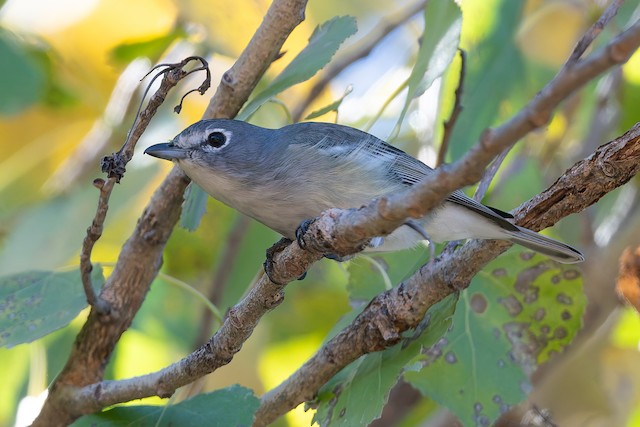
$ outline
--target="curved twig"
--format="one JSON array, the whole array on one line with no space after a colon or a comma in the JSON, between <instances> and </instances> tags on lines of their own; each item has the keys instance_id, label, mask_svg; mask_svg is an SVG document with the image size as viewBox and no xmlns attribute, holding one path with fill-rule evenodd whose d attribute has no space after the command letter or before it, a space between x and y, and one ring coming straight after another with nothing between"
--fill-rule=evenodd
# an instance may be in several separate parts
<instances>
[{"instance_id":1,"label":"curved twig","mask_svg":"<svg viewBox=\"0 0 640 427\"><path fill-rule=\"evenodd\" d=\"M566 65L544 89L521 111L499 128L486 131L481 140L468 154L450 167L442 167L406 193L379 199L358 210L328 210L311 225L305 237L308 248L322 252L328 250L341 256L353 252L354 248L371 237L390 232L405 220L407 215L418 218L445 198L451 191L479 180L489 162L497 155L532 130L545 124L554 108L565 98L591 79L615 65L626 61L640 45L640 20L610 42L605 48L581 62ZM464 288L473 275L489 261L511 245L507 242L474 242L466 245L449 258L441 259L424 267L404 284L375 298L363 313L346 329L330 341L300 369L278 387L266 394L255 418L255 426L265 425L304 401L311 400L318 388L344 367L365 353L381 350L397 342L401 332L418 323L427 308L455 290ZM539 230L556 222L559 218L585 208L610 191L612 182L622 185L638 172L640 167L639 140L640 127L636 126L628 134L609 144L611 152L605 147L603 157L594 156L576 165L577 176L566 174L549 190L534 198L527 208L518 210L516 217L519 224L534 230ZM275 259L277 265L306 262L304 258L293 244ZM615 176L622 176L619 180L610 179L599 186L587 178L585 167L596 175L608 174L607 169L613 168ZM292 280L302 272L299 266L288 274L284 268L276 270L275 279L282 283ZM557 193L549 195L562 181L572 185ZM625 154L608 161L608 155ZM418 289L424 289L424 294L415 294ZM578 191L577 184L587 188ZM478 246L489 250L477 251ZM623 142L629 146L618 148Z\"/></svg>"},{"instance_id":2,"label":"curved twig","mask_svg":"<svg viewBox=\"0 0 640 427\"><path fill-rule=\"evenodd\" d=\"M102 408L96 399L83 400L76 391L90 384L100 385L106 363L122 333L129 327L162 263L162 252L174 226L179 218L184 191L189 181L181 170L176 167L170 173L157 190L141 216L132 235L124 245L115 268L104 287L100 296L109 302L111 309L106 317L93 309L77 338L65 367L50 387L48 397L38 417L34 422L34 426L61 426L69 424L83 414L94 412ZM274 0L260 27L232 69L225 74L225 78L211 101L204 118L223 117L233 117L249 96L263 72L278 54L284 41L292 30L304 19L305 0ZM207 355L203 354L201 359L207 359Z\"/></svg>"}]
</instances>

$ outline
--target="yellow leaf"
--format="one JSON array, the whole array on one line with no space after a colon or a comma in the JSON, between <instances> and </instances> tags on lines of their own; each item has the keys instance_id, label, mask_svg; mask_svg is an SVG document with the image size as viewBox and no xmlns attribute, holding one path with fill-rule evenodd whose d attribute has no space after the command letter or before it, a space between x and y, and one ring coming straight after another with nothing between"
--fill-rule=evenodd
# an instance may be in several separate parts
<instances>
[{"instance_id":1,"label":"yellow leaf","mask_svg":"<svg viewBox=\"0 0 640 427\"><path fill-rule=\"evenodd\" d=\"M556 68L565 62L586 26L586 13L578 4L567 2L547 2L525 18L522 26L518 33L516 42L524 54L530 59L552 67Z\"/></svg>"}]
</instances>

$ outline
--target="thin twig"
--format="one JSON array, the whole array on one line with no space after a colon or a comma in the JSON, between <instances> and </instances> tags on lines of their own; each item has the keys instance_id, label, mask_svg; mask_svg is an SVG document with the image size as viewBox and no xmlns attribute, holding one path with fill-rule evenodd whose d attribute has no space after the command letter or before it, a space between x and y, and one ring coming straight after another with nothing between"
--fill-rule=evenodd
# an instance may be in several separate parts
<instances>
[{"instance_id":1,"label":"thin twig","mask_svg":"<svg viewBox=\"0 0 640 427\"><path fill-rule=\"evenodd\" d=\"M466 71L466 52L462 49L458 49L460 56L461 67L459 76L458 85L455 91L455 97L454 106L449 119L444 122L443 127L444 129L442 141L437 157L436 166L439 166L444 163L453 129L458 118L463 109L461 104L461 100L464 88L464 82Z\"/></svg>"},{"instance_id":2,"label":"thin twig","mask_svg":"<svg viewBox=\"0 0 640 427\"><path fill-rule=\"evenodd\" d=\"M571 67L564 67L546 87L526 106L510 120L500 127L486 132L479 143L460 160L449 167L442 167L404 194L393 195L379 199L360 209L347 211L332 210L326 211L310 225L304 237L309 250L330 251L341 256L349 254L369 238L383 234L383 230L392 230L404 221L408 213L413 217L421 217L453 190L472 183L480 178L487 163L530 131L545 124L554 108L565 98L590 80L615 65L626 61L640 44L640 20L611 41L607 47ZM374 299L365 311L369 315L359 317L345 331L329 342L295 374L265 396L255 419L258 426L267 424L305 400L310 400L320 387L346 365L367 352L378 351L395 343L406 328L411 327L404 316L414 316L414 302L424 303L424 297L406 297L407 289L426 288L430 298L435 302L454 291L465 287L468 280L483 266L498 253L468 253L469 243L456 252L449 261L463 259L465 263L431 263L422 269L429 274L416 276L387 296ZM605 193L599 193L587 202L587 194L596 191L596 182L588 181L586 172L581 171L577 178L572 176L572 187L564 194L553 194L547 204L563 199L558 205L541 204L545 208L541 212L531 208L526 213L536 220L520 221L520 225L536 230L546 227L561 217L596 202ZM604 166L616 177L620 176L619 168L627 171L617 185L627 182L640 168L638 156L640 126L621 138L630 144L633 152L628 158L605 160L592 166L595 174ZM290 247L283 251L282 262L293 265L294 249ZM272 274L281 284L292 278L289 274L283 275L277 267ZM506 242L483 242L482 246L500 247L504 251L510 244ZM436 275L442 279L441 288L433 288ZM611 181L603 183L603 192L609 192ZM582 162L591 164L597 158L592 158ZM581 191L576 190L577 184L586 189ZM422 308L417 313L425 313Z\"/></svg>"},{"instance_id":3,"label":"thin twig","mask_svg":"<svg viewBox=\"0 0 640 427\"><path fill-rule=\"evenodd\" d=\"M384 18L380 24L371 31L357 43L343 50L327 68L311 89L303 101L298 104L293 110L292 114L294 122L300 121L303 114L309 106L322 92L329 83L346 68L355 62L369 55L374 48L392 31L406 22L422 10L429 0L419 0L405 9L399 11Z\"/></svg>"},{"instance_id":4,"label":"thin twig","mask_svg":"<svg viewBox=\"0 0 640 427\"><path fill-rule=\"evenodd\" d=\"M101 162L102 171L107 173L108 177L106 181L102 179L96 179L93 183L100 192L96 213L91 225L87 230L87 234L83 241L80 259L80 269L82 282L88 304L94 308L98 314L108 314L110 310L109 304L104 300L96 295L91 278L91 272L93 268L91 261L91 253L94 246L101 236L109 206L108 203L115 184L119 182L123 176L126 169L126 165L132 158L135 145L171 88L190 73L182 70L186 64L198 57L191 57L177 64L161 65L167 68L156 75L149 84L142 99L134 120L132 127L122 148L111 156L104 157ZM152 83L158 76L165 76L159 89L150 100L146 108L142 111L142 103ZM201 88L210 84L210 76L205 60L201 59L203 66L207 68L207 79Z\"/></svg>"},{"instance_id":5,"label":"thin twig","mask_svg":"<svg viewBox=\"0 0 640 427\"><path fill-rule=\"evenodd\" d=\"M473 197L475 201L481 202L485 195L492 181L503 162L510 151L512 147L509 147L502 152L494 159L486 170L475 191Z\"/></svg>"},{"instance_id":6,"label":"thin twig","mask_svg":"<svg viewBox=\"0 0 640 427\"><path fill-rule=\"evenodd\" d=\"M91 261L91 255L93 247L102 235L103 227L108 209L108 203L115 179L104 180L99 178L93 181L93 184L100 192L97 210L91 226L87 228L87 234L83 240L80 258L80 270L83 287L89 306L94 307L97 312L101 314L107 314L110 310L109 304L105 301L97 296L92 283L91 274L93 267Z\"/></svg>"},{"instance_id":7,"label":"thin twig","mask_svg":"<svg viewBox=\"0 0 640 427\"><path fill-rule=\"evenodd\" d=\"M189 181L181 170L175 167L161 184L144 210L132 234L122 248L117 264L103 288L101 296L109 299L113 309L107 319L92 311L77 337L64 368L56 377L49 389L49 394L34 426L64 426L70 424L81 415L97 411L103 408L95 402L100 393L95 394L89 401L80 399L77 389L90 384L100 384L108 360L122 333L129 327L162 263L162 253L172 230L179 218L184 191ZM234 66L225 75L203 118L233 117L248 98L264 71L278 54L291 31L304 19L306 0L274 0L260 27ZM208 344L199 358L207 361L210 348L228 340L228 331L223 339L215 341L216 345ZM232 355L223 358L223 364L230 362ZM266 299L273 300L273 292Z\"/></svg>"},{"instance_id":8,"label":"thin twig","mask_svg":"<svg viewBox=\"0 0 640 427\"><path fill-rule=\"evenodd\" d=\"M198 88L188 91L181 99L178 105L173 108L176 113L180 112L182 103L185 97L192 92L196 91L203 95L209 88L211 84L211 73L208 66L208 62L203 58L199 56L190 56L178 63L155 65L143 78L143 79L150 75L153 71L161 68L165 68L153 76L146 88L134 120L134 124L123 145L119 151L113 155L116 163L122 161L125 165L132 159L136 143L148 125L153 115L164 99L157 96L158 92L152 98L144 111L141 111L142 107L142 103L156 79L162 76L166 76L172 73L176 73L180 75L174 77L180 80L195 72L201 71L205 71L206 74L202 84ZM183 70L192 61L199 61L201 65L190 70ZM154 109L150 117L150 107Z\"/></svg>"},{"instance_id":9,"label":"thin twig","mask_svg":"<svg viewBox=\"0 0 640 427\"><path fill-rule=\"evenodd\" d=\"M613 0L605 10L600 17L585 33L576 45L567 63L567 64L571 65L577 62L582 56L587 49L610 21L616 15L624 0Z\"/></svg>"},{"instance_id":10,"label":"thin twig","mask_svg":"<svg viewBox=\"0 0 640 427\"><path fill-rule=\"evenodd\" d=\"M312 400L321 386L347 365L364 354L382 350L395 344L401 338L401 333L420 324L428 308L452 293L466 288L475 274L486 264L508 248L511 244L507 242L474 240L466 244L455 253L447 257L440 257L424 266L411 277L398 286L375 297L366 308L351 324L329 341L299 369L280 385L263 396L261 405L254 419L254 427L266 426L302 402ZM615 140L603 145L591 156L578 162L573 166L549 188L514 211L518 224L536 230L550 226L563 217L582 210L595 203L606 194L626 183L640 171L640 122L633 129Z\"/></svg>"}]
</instances>

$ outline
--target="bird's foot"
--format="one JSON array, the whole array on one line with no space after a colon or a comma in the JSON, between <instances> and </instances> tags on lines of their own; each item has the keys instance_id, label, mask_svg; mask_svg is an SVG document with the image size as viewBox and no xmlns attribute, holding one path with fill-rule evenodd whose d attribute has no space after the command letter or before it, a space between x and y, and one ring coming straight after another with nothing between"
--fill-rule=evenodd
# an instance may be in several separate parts
<instances>
[{"instance_id":1,"label":"bird's foot","mask_svg":"<svg viewBox=\"0 0 640 427\"><path fill-rule=\"evenodd\" d=\"M264 269L265 273L269 279L274 283L282 286L286 285L274 279L274 261L273 259L276 254L283 251L286 247L290 245L292 241L286 238L283 238L266 250L266 258L263 264ZM296 280L303 280L306 276L307 273L305 272Z\"/></svg>"},{"instance_id":2,"label":"bird's foot","mask_svg":"<svg viewBox=\"0 0 640 427\"><path fill-rule=\"evenodd\" d=\"M340 256L336 254L324 254L323 256L328 259L339 262L344 262L349 260L353 258L355 256L353 255Z\"/></svg>"},{"instance_id":3,"label":"bird's foot","mask_svg":"<svg viewBox=\"0 0 640 427\"><path fill-rule=\"evenodd\" d=\"M304 239L304 235L308 230L310 226L314 221L314 219L308 219L303 221L302 221L296 230L295 234L297 243L301 249L306 249L307 247L306 241Z\"/></svg>"}]
</instances>

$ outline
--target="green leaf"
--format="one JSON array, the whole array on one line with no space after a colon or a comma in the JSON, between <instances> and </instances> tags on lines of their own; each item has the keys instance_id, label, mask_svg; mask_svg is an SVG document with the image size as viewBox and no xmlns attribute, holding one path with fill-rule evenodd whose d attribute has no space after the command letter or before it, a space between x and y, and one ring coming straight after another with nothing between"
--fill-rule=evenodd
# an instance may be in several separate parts
<instances>
[{"instance_id":1,"label":"green leaf","mask_svg":"<svg viewBox=\"0 0 640 427\"><path fill-rule=\"evenodd\" d=\"M87 306L86 297L82 287L79 270L61 273L38 271L26 272L0 278L0 347L11 347L19 344L33 341L67 325L83 308ZM95 289L99 290L104 282L102 269L99 265L95 265L91 277Z\"/></svg>"},{"instance_id":2,"label":"green leaf","mask_svg":"<svg viewBox=\"0 0 640 427\"><path fill-rule=\"evenodd\" d=\"M0 67L3 76L0 80L0 91L1 95L0 106L0 114L5 115L16 114L38 101L44 95L45 81L44 72L38 66L37 62L32 59L25 48L7 31L0 30Z\"/></svg>"},{"instance_id":3,"label":"green leaf","mask_svg":"<svg viewBox=\"0 0 640 427\"><path fill-rule=\"evenodd\" d=\"M206 210L206 206L208 198L208 194L199 186L195 183L191 182L188 187L186 192L181 214L180 223L181 226L189 231L193 231L197 229Z\"/></svg>"},{"instance_id":4,"label":"green leaf","mask_svg":"<svg viewBox=\"0 0 640 427\"><path fill-rule=\"evenodd\" d=\"M372 255L364 254L350 261L347 266L348 277L347 289L351 303L357 305L369 302L373 297L398 283L411 274L429 258L428 250L422 246L415 249Z\"/></svg>"},{"instance_id":5,"label":"green leaf","mask_svg":"<svg viewBox=\"0 0 640 427\"><path fill-rule=\"evenodd\" d=\"M511 103L514 89L518 89L529 81L524 75L524 66L521 54L513 42L520 27L523 2L507 0L485 0L487 15L486 19L494 23L488 35L480 34L474 35L481 39L478 46L474 46L468 50L465 84L461 102L464 107L464 113L459 116L451 135L450 158L458 159L479 140L482 132L497 121L501 107L508 106L513 109L519 107Z\"/></svg>"},{"instance_id":6,"label":"green leaf","mask_svg":"<svg viewBox=\"0 0 640 427\"><path fill-rule=\"evenodd\" d=\"M351 303L357 305L369 302L373 297L395 285L411 274L428 259L428 250L422 246L414 249L378 254L364 254L355 258L347 264L347 273L349 273L349 280L347 284L347 289Z\"/></svg>"},{"instance_id":7,"label":"green leaf","mask_svg":"<svg viewBox=\"0 0 640 427\"><path fill-rule=\"evenodd\" d=\"M174 41L184 38L187 35L183 28L176 28L167 34L146 40L129 43L124 43L117 46L110 52L110 57L113 62L121 65L125 65L137 58L142 57L146 57L156 61L161 56Z\"/></svg>"},{"instance_id":8,"label":"green leaf","mask_svg":"<svg viewBox=\"0 0 640 427\"><path fill-rule=\"evenodd\" d=\"M333 18L316 28L310 38L308 44L276 78L272 81L268 87L253 98L236 117L240 120L247 120L255 111L272 97L294 85L305 81L312 77L329 62L343 42L357 31L355 18L347 16Z\"/></svg>"},{"instance_id":9,"label":"green leaf","mask_svg":"<svg viewBox=\"0 0 640 427\"><path fill-rule=\"evenodd\" d=\"M353 90L353 86L349 85L342 96L337 100L328 105L313 112L303 119L306 120L311 120L322 116L330 112L335 111L337 112L342 103L346 96L348 96Z\"/></svg>"},{"instance_id":10,"label":"green leaf","mask_svg":"<svg viewBox=\"0 0 640 427\"><path fill-rule=\"evenodd\" d=\"M389 287L388 284L392 283L389 277L388 270L389 266L385 260L380 257L375 257L367 255L361 255L348 263L347 268L348 278L347 289L349 293L349 298L352 303L366 303L379 293L383 292Z\"/></svg>"},{"instance_id":11,"label":"green leaf","mask_svg":"<svg viewBox=\"0 0 640 427\"><path fill-rule=\"evenodd\" d=\"M254 414L259 405L259 400L251 390L238 385L234 386L208 393L198 395L190 399L175 405L159 406L135 406L117 407L98 414L83 417L71 425L75 427L120 426L138 426L142 427L179 426L184 427L195 426L223 427L240 426L251 426Z\"/></svg>"},{"instance_id":12,"label":"green leaf","mask_svg":"<svg viewBox=\"0 0 640 427\"><path fill-rule=\"evenodd\" d=\"M443 74L455 56L459 44L462 21L462 15L459 6L452 0L429 2L424 10L425 27L422 35L416 63L408 80L408 92L405 104L396 125L396 130L400 126L407 112L412 100L422 95L432 84L435 80Z\"/></svg>"},{"instance_id":13,"label":"green leaf","mask_svg":"<svg viewBox=\"0 0 640 427\"><path fill-rule=\"evenodd\" d=\"M449 328L456 301L456 296L452 295L430 308L419 330L407 335L399 344L384 351L365 355L348 366L322 387L318 394L318 408L313 420L323 426L366 426L379 417L388 398L391 388L396 384L399 377L407 368L412 366L414 359L420 355L424 349L433 345Z\"/></svg>"},{"instance_id":14,"label":"green leaf","mask_svg":"<svg viewBox=\"0 0 640 427\"><path fill-rule=\"evenodd\" d=\"M421 391L457 415L465 426L490 425L503 413L526 398L530 388L528 377L537 364L547 359L550 353L561 351L573 338L580 326L580 319L585 307L581 276L575 267L565 266L529 252L519 253L513 251L493 262L473 280L471 287L462 293L453 321L453 328L434 346L427 351L417 363L424 368L405 373L405 379Z\"/></svg>"}]
</instances>

